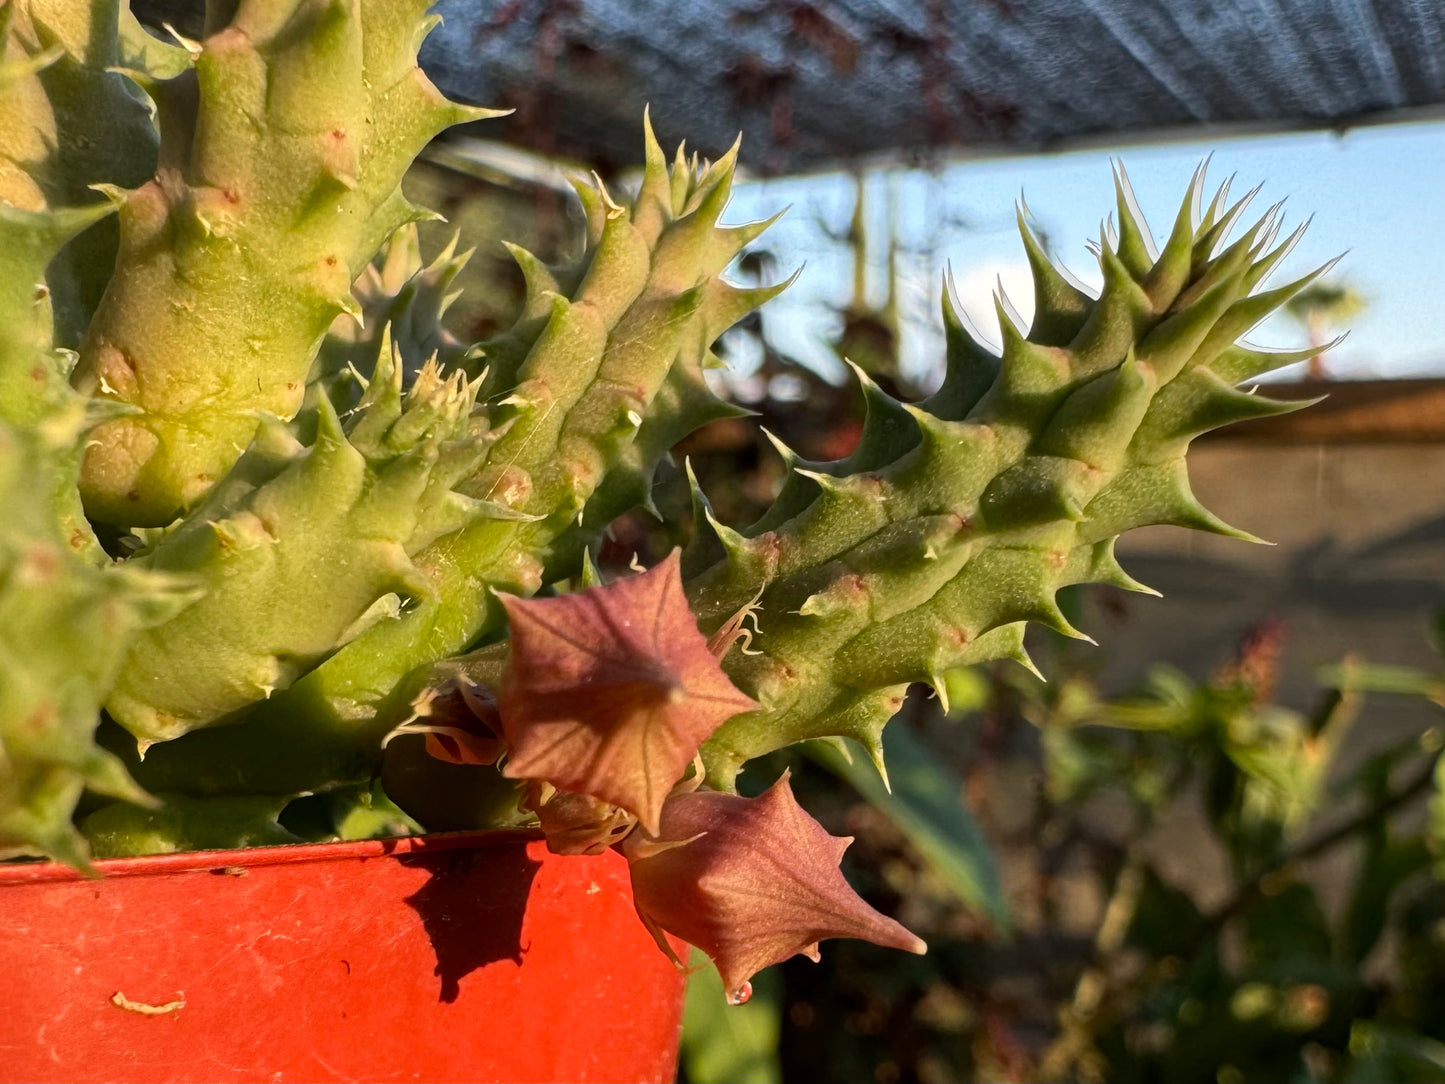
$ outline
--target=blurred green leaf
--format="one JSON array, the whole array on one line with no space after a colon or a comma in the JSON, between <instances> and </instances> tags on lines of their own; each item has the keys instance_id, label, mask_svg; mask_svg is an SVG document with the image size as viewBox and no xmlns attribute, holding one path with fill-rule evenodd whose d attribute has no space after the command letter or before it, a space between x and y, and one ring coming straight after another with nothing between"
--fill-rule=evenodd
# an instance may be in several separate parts
<instances>
[{"instance_id":1,"label":"blurred green leaf","mask_svg":"<svg viewBox=\"0 0 1445 1084\"><path fill-rule=\"evenodd\" d=\"M1445 608L1436 612L1431 623L1431 642L1436 651L1445 657Z\"/></svg>"},{"instance_id":2,"label":"blurred green leaf","mask_svg":"<svg viewBox=\"0 0 1445 1084\"><path fill-rule=\"evenodd\" d=\"M342 788L330 794L330 809L336 836L342 840L360 840L421 834L425 829L389 799L378 780L369 785L364 784L349 788Z\"/></svg>"},{"instance_id":3,"label":"blurred green leaf","mask_svg":"<svg viewBox=\"0 0 1445 1084\"><path fill-rule=\"evenodd\" d=\"M1040 732L1045 768L1048 799L1056 805L1080 803L1101 792L1125 794L1147 812L1172 803L1177 797L1177 786L1190 762L1190 751L1184 744L1150 733L1123 732L1104 726L1047 725Z\"/></svg>"},{"instance_id":4,"label":"blurred green leaf","mask_svg":"<svg viewBox=\"0 0 1445 1084\"><path fill-rule=\"evenodd\" d=\"M1198 687L1184 674L1165 664L1150 668L1142 695L1101 704L1098 722L1123 729L1162 732L1178 737L1192 737L1198 734L1215 707L1207 699L1207 690Z\"/></svg>"},{"instance_id":5,"label":"blurred green leaf","mask_svg":"<svg viewBox=\"0 0 1445 1084\"><path fill-rule=\"evenodd\" d=\"M986 673L978 667L963 667L946 672L943 676L948 706L947 717L952 720L981 710L989 703L992 692Z\"/></svg>"},{"instance_id":6,"label":"blurred green leaf","mask_svg":"<svg viewBox=\"0 0 1445 1084\"><path fill-rule=\"evenodd\" d=\"M891 792L872 765L859 758L849 759L833 746L819 742L807 743L807 753L817 762L850 784L874 807L886 816L963 900L986 917L1000 934L1010 929L1010 919L993 855L977 824L963 802L963 782L940 763L906 726L897 723L885 729L883 741Z\"/></svg>"},{"instance_id":7,"label":"blurred green leaf","mask_svg":"<svg viewBox=\"0 0 1445 1084\"><path fill-rule=\"evenodd\" d=\"M1331 939L1327 921L1313 888L1301 881L1294 881L1265 897L1245 915L1244 932L1246 947L1252 966L1313 960L1327 960L1331 954Z\"/></svg>"},{"instance_id":8,"label":"blurred green leaf","mask_svg":"<svg viewBox=\"0 0 1445 1084\"><path fill-rule=\"evenodd\" d=\"M773 967L753 976L753 996L743 1005L728 1005L720 976L705 954L694 948L689 963L692 970L687 982L680 1060L690 1084L777 1084L783 1077L777 1051L781 1028L781 997L779 972Z\"/></svg>"},{"instance_id":9,"label":"blurred green leaf","mask_svg":"<svg viewBox=\"0 0 1445 1084\"><path fill-rule=\"evenodd\" d=\"M1378 940L1388 919L1390 902L1401 883L1428 865L1429 855L1421 838L1412 836L1397 839L1388 834L1382 825L1365 840L1366 849L1343 920L1342 949L1347 959L1357 963L1367 956Z\"/></svg>"},{"instance_id":10,"label":"blurred green leaf","mask_svg":"<svg viewBox=\"0 0 1445 1084\"><path fill-rule=\"evenodd\" d=\"M199 850L217 850L296 843L303 841L277 821L282 810L292 799L291 795L203 798L160 793L161 806L152 810L121 801L110 803L87 816L80 825L96 857L117 857Z\"/></svg>"},{"instance_id":11,"label":"blurred green leaf","mask_svg":"<svg viewBox=\"0 0 1445 1084\"><path fill-rule=\"evenodd\" d=\"M1146 867L1127 936L1129 945L1142 949L1157 958L1173 955L1187 957L1199 947L1195 942L1205 924L1200 910L1189 894L1163 881L1154 869Z\"/></svg>"},{"instance_id":12,"label":"blurred green leaf","mask_svg":"<svg viewBox=\"0 0 1445 1084\"><path fill-rule=\"evenodd\" d=\"M1317 673L1317 678L1323 684L1330 687L1350 686L1361 691L1389 693L1424 697L1445 707L1445 682L1439 675L1409 667L1378 664L1350 663L1324 666Z\"/></svg>"},{"instance_id":13,"label":"blurred green leaf","mask_svg":"<svg viewBox=\"0 0 1445 1084\"><path fill-rule=\"evenodd\" d=\"M342 787L317 794L301 795L288 803L278 818L281 826L302 839L313 842L364 840L421 834L424 830L419 823L394 804L386 794L380 781Z\"/></svg>"},{"instance_id":14,"label":"blurred green leaf","mask_svg":"<svg viewBox=\"0 0 1445 1084\"><path fill-rule=\"evenodd\" d=\"M1374 1084L1381 1081L1389 1081L1412 1084L1416 1082L1445 1082L1445 1043L1399 1028L1368 1021L1358 1021L1351 1029L1349 1048L1354 1060L1343 1079L1346 1084Z\"/></svg>"},{"instance_id":15,"label":"blurred green leaf","mask_svg":"<svg viewBox=\"0 0 1445 1084\"><path fill-rule=\"evenodd\" d=\"M1426 836L1427 845L1435 857L1437 875L1445 880L1445 754L1437 758L1434 776L1434 790L1430 798Z\"/></svg>"}]
</instances>

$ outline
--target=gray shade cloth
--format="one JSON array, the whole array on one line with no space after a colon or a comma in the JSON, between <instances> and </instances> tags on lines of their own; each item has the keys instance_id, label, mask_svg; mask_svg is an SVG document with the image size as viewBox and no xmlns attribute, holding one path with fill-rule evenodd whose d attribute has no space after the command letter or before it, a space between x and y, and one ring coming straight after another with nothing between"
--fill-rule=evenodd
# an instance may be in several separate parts
<instances>
[{"instance_id":1,"label":"gray shade cloth","mask_svg":"<svg viewBox=\"0 0 1445 1084\"><path fill-rule=\"evenodd\" d=\"M1084 141L1127 141L1201 126L1322 127L1393 118L1445 106L1445 0L739 0L441 0L436 9L445 19L423 49L423 66L449 95L518 110L515 118L487 124L478 134L609 166L636 160L640 114L648 101L664 146L685 136L705 154L717 154L742 130L745 164L770 174L820 168L863 157L917 157L962 148L987 153L1057 149Z\"/></svg>"},{"instance_id":2,"label":"gray shade cloth","mask_svg":"<svg viewBox=\"0 0 1445 1084\"><path fill-rule=\"evenodd\" d=\"M517 109L513 118L479 125L473 134L612 169L638 161L640 117L647 102L665 147L686 137L692 146L713 157L743 132L743 164L765 174L808 171L869 159L924 160L962 150L986 154L1056 150L1083 143L1127 142L1218 128L1338 127L1445 112L1445 0L439 0L433 9L445 19L422 48L422 65L448 95L476 103ZM131 0L136 14L154 27L168 21L185 33L200 33L200 0Z\"/></svg>"}]
</instances>

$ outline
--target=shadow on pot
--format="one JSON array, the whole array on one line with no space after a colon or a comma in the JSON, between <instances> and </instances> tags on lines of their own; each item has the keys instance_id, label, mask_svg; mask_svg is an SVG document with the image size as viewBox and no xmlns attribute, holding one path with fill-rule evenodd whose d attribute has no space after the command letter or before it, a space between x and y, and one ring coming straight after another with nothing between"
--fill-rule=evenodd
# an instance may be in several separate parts
<instances>
[{"instance_id":1,"label":"shadow on pot","mask_svg":"<svg viewBox=\"0 0 1445 1084\"><path fill-rule=\"evenodd\" d=\"M441 979L440 1000L448 1004L457 1001L460 981L473 972L505 958L521 965L523 953L522 928L528 898L539 864L521 848L499 847L400 857L401 865L427 869L429 881L403 901L419 915L437 958L434 973Z\"/></svg>"}]
</instances>

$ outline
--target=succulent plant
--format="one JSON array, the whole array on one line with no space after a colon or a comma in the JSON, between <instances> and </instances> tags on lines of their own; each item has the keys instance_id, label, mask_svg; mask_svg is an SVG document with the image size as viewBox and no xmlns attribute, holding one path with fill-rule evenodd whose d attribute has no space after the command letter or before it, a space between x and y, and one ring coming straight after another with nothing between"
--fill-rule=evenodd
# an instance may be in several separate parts
<instances>
[{"instance_id":1,"label":"succulent plant","mask_svg":"<svg viewBox=\"0 0 1445 1084\"><path fill-rule=\"evenodd\" d=\"M651 503L657 469L678 440L710 421L739 414L704 379L721 332L787 286L738 287L723 272L768 223L722 226L738 148L709 164L679 152L670 165L646 123L643 180L627 198L579 180L587 244L572 264L557 269L514 247L527 299L510 329L472 347L442 324L462 262L453 245L424 266L401 176L426 141L449 125L491 114L444 100L415 65L429 21L426 0L244 0L208 3L204 40L167 47L106 0L13 0L0 11L0 122L12 127L0 165L0 557L0 850L88 861L72 816L89 789L82 829L100 854L295 839L280 821L293 798L329 795L338 818L387 830L410 823L377 788L408 757L467 765L447 778L473 796L468 825L538 823L558 851L620 848L633 864L638 911L650 929L694 939L716 959L736 1000L757 967L846 934L920 951L921 942L859 901L837 871L843 847L799 808L785 780L755 799L732 793L745 762L804 739L853 740L881 764L880 731L913 681L943 687L950 669L1023 653L1028 621L1075 636L1054 599L1061 586L1092 581L1143 591L1113 560L1114 538L1139 524L1170 523L1233 534L1191 497L1183 458L1193 436L1232 421L1296 408L1234 387L1297 356L1257 352L1235 340L1322 272L1269 292L1257 288L1299 236L1274 245L1277 213L1226 243L1249 198L1228 206L1227 184L1201 214L1202 169L1159 253L1119 171L1119 226L1096 245L1105 285L1096 299L1054 268L1020 217L1036 285L1036 315L1027 333L1006 311L1001 357L977 344L945 296L949 367L942 388L918 404L898 403L859 374L868 414L858 448L840 462L807 463L781 447L791 473L768 514L741 532L717 522L697 486L691 546L639 575L603 583L588 555L616 516Z\"/></svg>"},{"instance_id":2,"label":"succulent plant","mask_svg":"<svg viewBox=\"0 0 1445 1084\"><path fill-rule=\"evenodd\" d=\"M1298 241L1301 229L1276 246L1278 206L1236 240L1224 243L1255 193L1229 206L1227 183L1200 215L1204 171L1198 170L1162 251L1156 252L1122 169L1117 175L1119 226L1094 245L1104 281L1099 297L1091 297L1051 264L1020 211L1019 224L1035 281L1035 317L1027 332L1002 298L998 307L1004 342L1000 357L978 344L944 293L948 354L944 385L918 405L897 402L858 373L868 410L862 438L851 456L833 463L804 462L780 446L792 470L774 506L742 533L715 522L699 492L700 528L688 558L688 591L705 628L749 605L765 633L756 652L731 659L728 672L761 706L719 727L703 749L710 783L727 788L744 761L801 739L839 736L859 742L881 766L880 732L911 682L928 682L946 697L943 676L953 668L1009 657L1031 667L1022 642L1028 621L1087 640L1067 622L1054 597L1063 586L1095 582L1147 593L1114 559L1115 538L1127 530L1150 524L1170 524L1251 539L1205 510L1190 491L1184 455L1195 436L1231 422L1295 410L1307 403L1275 401L1234 387L1308 353L1265 353L1236 343L1240 336L1329 267L1267 292L1256 288Z\"/></svg>"},{"instance_id":3,"label":"succulent plant","mask_svg":"<svg viewBox=\"0 0 1445 1084\"><path fill-rule=\"evenodd\" d=\"M253 439L261 411L289 420L300 409L317 343L338 312L361 313L351 285L385 239L425 213L400 194L402 174L428 139L452 124L493 114L443 99L415 64L416 48L426 29L426 0L210 5L205 42L190 44L193 64L170 80L144 80L160 120L159 158L155 176L131 191L112 189L122 230L115 268L80 348L76 377L80 389L139 409L102 427L86 458L80 489L91 514L121 526L166 526L214 487Z\"/></svg>"}]
</instances>

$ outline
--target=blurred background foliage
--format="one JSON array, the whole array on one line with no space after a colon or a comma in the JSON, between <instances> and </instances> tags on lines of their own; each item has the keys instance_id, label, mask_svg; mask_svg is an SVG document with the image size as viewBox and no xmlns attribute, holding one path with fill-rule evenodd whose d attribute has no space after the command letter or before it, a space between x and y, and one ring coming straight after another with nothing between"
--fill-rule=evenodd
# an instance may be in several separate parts
<instances>
[{"instance_id":1,"label":"blurred background foliage","mask_svg":"<svg viewBox=\"0 0 1445 1084\"><path fill-rule=\"evenodd\" d=\"M1402 1081L1445 1080L1445 883L1438 877L1445 841L1440 727L1398 741L1341 772L1336 756L1349 734L1396 695L1440 697L1442 675L1346 663L1329 674L1313 711L1295 711L1270 700L1273 671L1286 637L1278 624L1263 621L1244 636L1237 653L1201 682L1161 665L1134 696L1105 699L1070 644L1047 644L1048 685L1016 668L955 676L967 694L949 707L916 695L890 728L891 796L861 758L846 766L833 750L793 763L798 794L834 833L856 835L846 868L864 895L929 940L928 957L901 959L863 944L833 943L817 965L800 959L781 965L740 1031L728 1019L691 1013L683 1051L687 1080L815 1080ZM702 1005L710 976L703 970L693 980Z\"/></svg>"}]
</instances>

